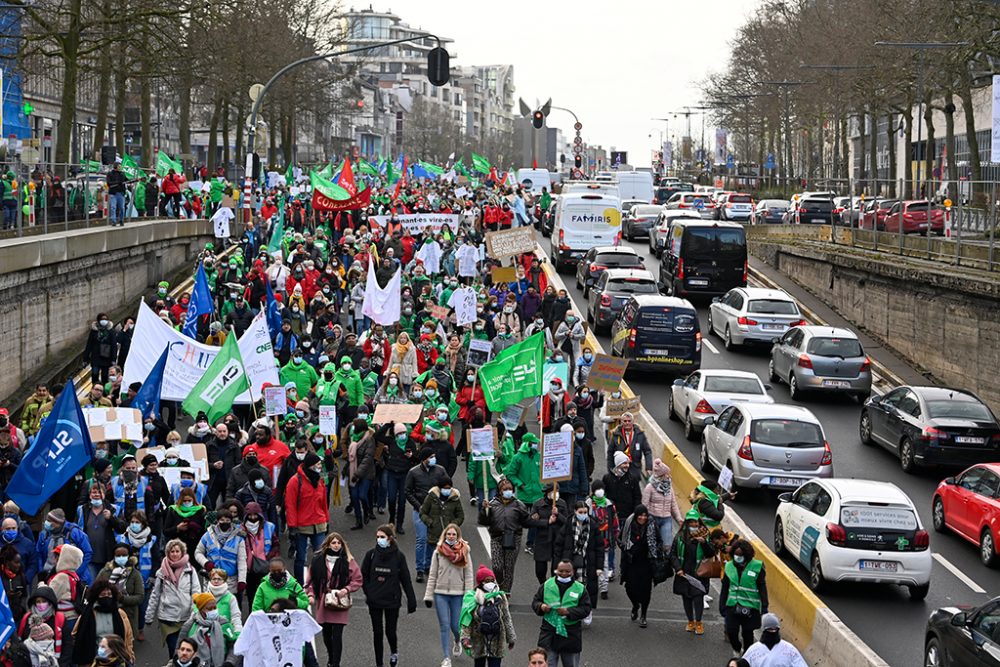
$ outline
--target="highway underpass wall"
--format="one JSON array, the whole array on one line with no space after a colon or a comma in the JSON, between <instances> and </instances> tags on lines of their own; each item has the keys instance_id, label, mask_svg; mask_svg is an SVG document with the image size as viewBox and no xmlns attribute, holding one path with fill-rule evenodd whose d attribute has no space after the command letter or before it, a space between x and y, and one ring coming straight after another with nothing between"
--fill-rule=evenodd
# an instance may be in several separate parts
<instances>
[{"instance_id":1,"label":"highway underpass wall","mask_svg":"<svg viewBox=\"0 0 1000 667\"><path fill-rule=\"evenodd\" d=\"M923 373L945 385L974 391L996 412L1000 412L1000 385L997 381L997 371L1000 367L1000 275L928 262L915 262L906 258L849 247L768 237L758 238L750 234L750 250L752 254L777 269L823 301L846 319L894 351Z\"/></svg>"},{"instance_id":2,"label":"highway underpass wall","mask_svg":"<svg viewBox=\"0 0 1000 667\"><path fill-rule=\"evenodd\" d=\"M108 312L116 323L128 315L134 316L140 297L159 281L180 271L188 271L196 255L212 237L212 225L208 220L131 222L122 228L105 227L3 241L0 245L0 357L3 367L0 377L0 406L18 406L33 389L34 383L47 380L64 369L83 352L89 327L98 312Z\"/></svg>"}]
</instances>

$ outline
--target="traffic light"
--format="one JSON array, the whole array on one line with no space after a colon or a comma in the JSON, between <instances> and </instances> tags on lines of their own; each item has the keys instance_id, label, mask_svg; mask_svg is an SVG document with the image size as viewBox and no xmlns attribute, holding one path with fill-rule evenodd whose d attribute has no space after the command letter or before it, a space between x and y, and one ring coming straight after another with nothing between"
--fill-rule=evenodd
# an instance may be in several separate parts
<instances>
[{"instance_id":1,"label":"traffic light","mask_svg":"<svg viewBox=\"0 0 1000 667\"><path fill-rule=\"evenodd\" d=\"M576 154L574 158L574 167L578 169L582 168L582 156L578 154Z\"/></svg>"},{"instance_id":2,"label":"traffic light","mask_svg":"<svg viewBox=\"0 0 1000 667\"><path fill-rule=\"evenodd\" d=\"M428 78L431 84L435 86L442 86L448 83L450 78L450 56L446 49L442 47L437 47L428 51Z\"/></svg>"},{"instance_id":3,"label":"traffic light","mask_svg":"<svg viewBox=\"0 0 1000 667\"><path fill-rule=\"evenodd\" d=\"M566 155L564 154L560 154L560 162L561 164L565 164L566 160Z\"/></svg>"},{"instance_id":4,"label":"traffic light","mask_svg":"<svg viewBox=\"0 0 1000 667\"><path fill-rule=\"evenodd\" d=\"M544 125L545 116L541 110L535 110L532 115L532 124L535 129L541 129Z\"/></svg>"}]
</instances>

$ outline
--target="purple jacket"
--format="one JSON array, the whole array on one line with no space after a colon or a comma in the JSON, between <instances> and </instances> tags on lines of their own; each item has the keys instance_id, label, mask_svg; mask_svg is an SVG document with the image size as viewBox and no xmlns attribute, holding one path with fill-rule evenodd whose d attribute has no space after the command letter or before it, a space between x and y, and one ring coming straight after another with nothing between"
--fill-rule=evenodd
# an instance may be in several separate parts
<instances>
[{"instance_id":1,"label":"purple jacket","mask_svg":"<svg viewBox=\"0 0 1000 667\"><path fill-rule=\"evenodd\" d=\"M539 293L533 293L527 292L521 300L522 321L527 321L532 320L537 312L539 311L541 303L541 297Z\"/></svg>"}]
</instances>

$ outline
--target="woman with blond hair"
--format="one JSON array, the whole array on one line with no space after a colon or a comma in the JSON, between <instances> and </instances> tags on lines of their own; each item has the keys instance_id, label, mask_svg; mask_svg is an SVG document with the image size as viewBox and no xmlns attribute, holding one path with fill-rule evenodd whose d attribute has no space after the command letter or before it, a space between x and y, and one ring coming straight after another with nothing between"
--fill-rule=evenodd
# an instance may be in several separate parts
<instances>
[{"instance_id":1,"label":"woman with blond hair","mask_svg":"<svg viewBox=\"0 0 1000 667\"><path fill-rule=\"evenodd\" d=\"M424 598L425 606L436 608L440 631L441 643L443 655L442 667L451 667L451 657L460 655L462 650L460 620L463 600L465 593L474 587L474 576L469 545L462 537L460 527L454 523L449 523L441 534L432 556ZM453 638L453 642L449 642L449 631Z\"/></svg>"},{"instance_id":2,"label":"woman with blond hair","mask_svg":"<svg viewBox=\"0 0 1000 667\"><path fill-rule=\"evenodd\" d=\"M343 643L343 632L348 620L351 595L362 587L363 580L361 571L342 535L333 531L326 538L316 553L305 575L305 588L317 622L322 626L322 634L328 657L328 667L340 667Z\"/></svg>"},{"instance_id":3,"label":"woman with blond hair","mask_svg":"<svg viewBox=\"0 0 1000 667\"><path fill-rule=\"evenodd\" d=\"M418 373L416 348L407 332L401 332L397 337L396 342L392 347L389 364L390 368L398 367L399 378L404 391L409 391Z\"/></svg>"}]
</instances>

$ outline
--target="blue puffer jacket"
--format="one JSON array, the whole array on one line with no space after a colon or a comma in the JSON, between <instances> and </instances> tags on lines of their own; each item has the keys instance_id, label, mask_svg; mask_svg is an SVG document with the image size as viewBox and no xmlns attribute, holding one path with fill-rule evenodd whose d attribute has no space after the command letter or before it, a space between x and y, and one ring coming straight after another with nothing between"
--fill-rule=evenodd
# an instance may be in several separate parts
<instances>
[{"instance_id":1,"label":"blue puffer jacket","mask_svg":"<svg viewBox=\"0 0 1000 667\"><path fill-rule=\"evenodd\" d=\"M62 528L65 536L65 542L78 547L83 553L82 565L77 569L77 573L83 581L89 585L93 583L89 568L92 557L92 549L86 534L77 524L67 521ZM44 568L50 549L49 545L51 536L49 531L43 529L39 535L35 550L36 571L41 572ZM50 571L47 575L52 574Z\"/></svg>"}]
</instances>

